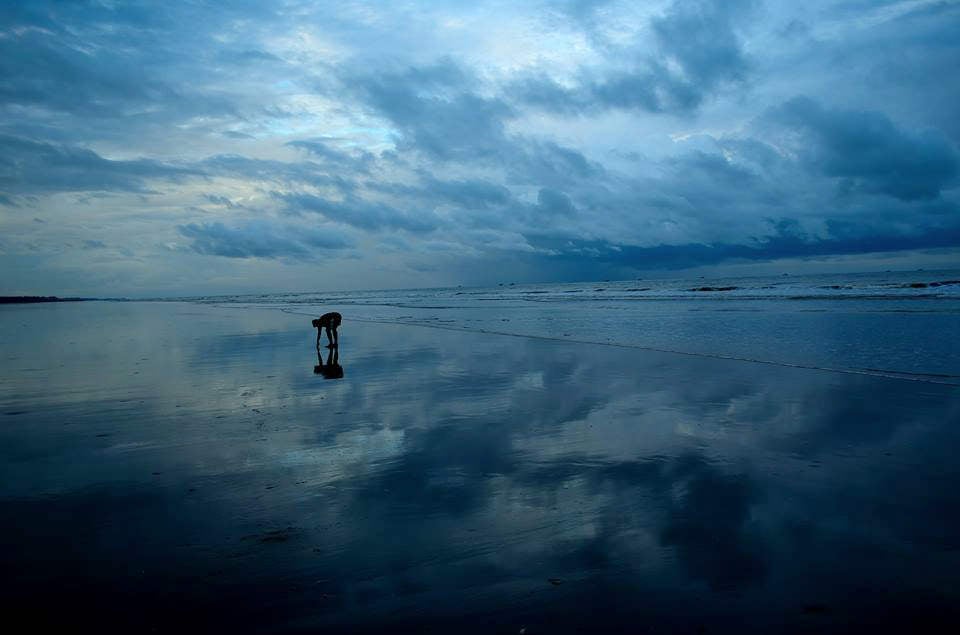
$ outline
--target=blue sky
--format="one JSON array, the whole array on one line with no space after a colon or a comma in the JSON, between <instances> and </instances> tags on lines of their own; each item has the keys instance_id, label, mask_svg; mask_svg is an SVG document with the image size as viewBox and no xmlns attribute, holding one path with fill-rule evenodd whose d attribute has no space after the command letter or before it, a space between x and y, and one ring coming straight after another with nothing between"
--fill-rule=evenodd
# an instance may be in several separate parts
<instances>
[{"instance_id":1,"label":"blue sky","mask_svg":"<svg viewBox=\"0 0 960 635\"><path fill-rule=\"evenodd\" d=\"M103 2L4 3L0 17L0 293L141 295L367 288L618 278L710 272L721 274L957 266L960 256L960 3L950 0L776 2L756 0L505 2Z\"/></svg>"}]
</instances>

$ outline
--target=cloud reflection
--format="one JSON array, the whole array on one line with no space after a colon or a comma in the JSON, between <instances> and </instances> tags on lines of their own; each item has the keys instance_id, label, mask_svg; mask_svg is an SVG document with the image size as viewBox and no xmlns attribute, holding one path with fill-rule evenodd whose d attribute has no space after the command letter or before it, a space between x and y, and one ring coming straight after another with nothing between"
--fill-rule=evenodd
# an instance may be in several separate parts
<instances>
[{"instance_id":1,"label":"cloud reflection","mask_svg":"<svg viewBox=\"0 0 960 635\"><path fill-rule=\"evenodd\" d=\"M57 356L43 355L41 342L61 342L70 328L57 319L38 319L11 353L23 361L4 369L21 382L20 414L4 417L2 487L6 519L4 567L30 567L33 573L11 592L26 603L67 564L71 584L121 588L133 563L153 572L130 603L152 601L176 576L186 581L184 606L208 616L223 605L203 587L236 598L256 592L285 607L290 622L270 627L324 626L332 630L450 621L461 630L483 630L478 615L497 624L560 624L560 631L587 625L586 615L569 613L573 598L611 611L592 614L590 624L611 627L645 616L655 624L692 627L710 620L720 632L739 632L723 608L728 602L757 617L756 627L803 619L805 605L829 606L835 627L867 618L863 607L845 599L864 584L914 591L892 598L882 610L902 618L922 604L947 612L956 568L940 556L954 545L960 500L945 485L960 474L946 447L955 447L960 398L952 387L582 345L354 323L346 315L340 350L351 371L334 383L312 374L313 334L303 316L191 306L115 304L79 306L75 344ZM110 365L98 364L97 322L83 317L85 312L103 311L116 326ZM267 618L251 604L229 618L250 625ZM141 356L151 360L142 377L130 373ZM4 412L14 411L15 393L2 392ZM63 602L67 587L54 585L47 590ZM80 391L89 399L73 402L63 396ZM41 376L26 373L31 364L48 369ZM70 372L58 372L49 360L66 363Z\"/></svg>"}]
</instances>

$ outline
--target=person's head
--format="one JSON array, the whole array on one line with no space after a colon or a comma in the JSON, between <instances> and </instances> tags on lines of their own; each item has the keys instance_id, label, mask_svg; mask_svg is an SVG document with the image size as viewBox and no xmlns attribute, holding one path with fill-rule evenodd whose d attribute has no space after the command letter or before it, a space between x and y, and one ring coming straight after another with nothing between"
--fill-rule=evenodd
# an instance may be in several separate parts
<instances>
[{"instance_id":1,"label":"person's head","mask_svg":"<svg viewBox=\"0 0 960 635\"><path fill-rule=\"evenodd\" d=\"M318 328L320 327L320 319L313 319L312 322L313 327Z\"/></svg>"}]
</instances>

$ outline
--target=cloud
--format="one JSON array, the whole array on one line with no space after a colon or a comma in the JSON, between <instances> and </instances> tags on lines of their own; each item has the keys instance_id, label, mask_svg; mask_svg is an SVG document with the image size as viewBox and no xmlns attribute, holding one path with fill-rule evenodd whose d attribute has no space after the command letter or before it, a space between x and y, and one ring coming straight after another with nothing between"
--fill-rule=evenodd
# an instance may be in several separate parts
<instances>
[{"instance_id":1,"label":"cloud","mask_svg":"<svg viewBox=\"0 0 960 635\"><path fill-rule=\"evenodd\" d=\"M362 75L352 86L362 101L392 124L400 134L397 144L400 154L416 152L428 160L444 164L464 163L496 167L505 171L506 180L519 183L559 184L571 178L587 178L602 173L602 168L577 150L552 141L508 133L506 123L518 114L503 98L482 96L478 91L478 80L451 59L444 59L433 65L412 66L402 70Z\"/></svg>"},{"instance_id":2,"label":"cloud","mask_svg":"<svg viewBox=\"0 0 960 635\"><path fill-rule=\"evenodd\" d=\"M571 216L576 213L576 209L568 196L562 192L546 188L539 190L537 206L538 210L549 216Z\"/></svg>"},{"instance_id":3,"label":"cloud","mask_svg":"<svg viewBox=\"0 0 960 635\"><path fill-rule=\"evenodd\" d=\"M476 263L509 261L519 274L552 279L612 276L615 271L769 259L956 246L960 128L952 106L960 97L957 3L849 3L824 0L814 10L787 2L697 0L650 3L574 0L556 4L423 5L416 16L391 4L332 12L324 5L300 5L296 11L244 2L178 5L38 2L0 8L0 209L12 211L0 220L6 246L52 255L55 245L74 245L77 270L93 270L104 253L81 249L90 227L103 227L107 246L140 244L138 254L164 271L137 274L143 280L178 279L166 245L192 231L189 243L213 255L234 253L283 263L248 263L266 275L298 259L312 263L313 252L295 225L320 221L349 235L373 234L353 253L370 265L360 286L380 286L383 256L376 246L401 233L390 254L398 268L416 267L429 285L493 269ZM259 247L246 232L252 207L263 210L268 226ZM39 273L18 264L18 275L38 279ZM50 221L47 225L25 224L33 215ZM51 269L47 277L54 286L62 275Z\"/></svg>"},{"instance_id":4,"label":"cloud","mask_svg":"<svg viewBox=\"0 0 960 635\"><path fill-rule=\"evenodd\" d=\"M219 60L214 64L208 49L211 32L227 30L222 28L232 11L225 6L222 13L197 7L170 7L160 15L150 5L131 6L89 2L71 3L41 1L0 12L0 111L3 115L0 132L40 140L84 145L106 139L125 144L138 137L164 138L246 116L254 107L260 96L243 97L225 89L220 70L244 66L250 73L250 62Z\"/></svg>"},{"instance_id":5,"label":"cloud","mask_svg":"<svg viewBox=\"0 0 960 635\"><path fill-rule=\"evenodd\" d=\"M753 0L678 0L668 10L665 15L652 19L652 27L664 56L680 65L682 79L702 97L702 94L711 91L724 82L743 81L746 77L749 65L735 29L736 21L745 17L752 8Z\"/></svg>"},{"instance_id":6,"label":"cloud","mask_svg":"<svg viewBox=\"0 0 960 635\"><path fill-rule=\"evenodd\" d=\"M291 162L272 159L259 159L236 154L222 154L206 158L195 165L205 174L268 182L290 184L309 184L315 186L331 186L343 192L349 192L355 189L354 179L339 173L331 174L331 170L326 166L310 161Z\"/></svg>"},{"instance_id":7,"label":"cloud","mask_svg":"<svg viewBox=\"0 0 960 635\"><path fill-rule=\"evenodd\" d=\"M960 225L946 226L908 235L893 231L879 232L840 221L827 221L832 235L824 238L797 233L797 222L793 219L783 219L772 224L773 232L768 236L755 238L744 243L700 243L664 244L648 247L619 244L613 241L588 241L572 239L558 239L532 234L526 236L535 248L551 251L557 260L590 261L602 264L639 269L678 269L736 261L774 261L780 259L890 252L960 246Z\"/></svg>"},{"instance_id":8,"label":"cloud","mask_svg":"<svg viewBox=\"0 0 960 635\"><path fill-rule=\"evenodd\" d=\"M210 194L204 194L202 197L211 203L231 209L237 208L243 206L236 203L227 197L225 196Z\"/></svg>"},{"instance_id":9,"label":"cloud","mask_svg":"<svg viewBox=\"0 0 960 635\"><path fill-rule=\"evenodd\" d=\"M404 70L363 75L352 80L351 84L364 102L396 126L401 135L399 146L400 151L415 149L437 160L453 160L458 159L479 160L501 158L505 134L503 120L512 114L511 108L501 99L481 97L469 90L470 80L464 71L451 60L443 60L434 65L410 67Z\"/></svg>"},{"instance_id":10,"label":"cloud","mask_svg":"<svg viewBox=\"0 0 960 635\"><path fill-rule=\"evenodd\" d=\"M378 231L386 229L399 229L414 233L428 233L436 229L440 224L440 219L433 212L426 210L415 213L401 210L382 203L353 198L337 201L306 193L275 193L276 197L287 204L293 210L317 213L332 221L342 223L367 231Z\"/></svg>"},{"instance_id":11,"label":"cloud","mask_svg":"<svg viewBox=\"0 0 960 635\"><path fill-rule=\"evenodd\" d=\"M885 194L906 201L937 198L943 189L954 182L958 172L958 156L956 151L942 135L932 132L913 134L899 129L884 114L874 111L829 110L810 98L799 97L789 101L771 113L773 119L800 132L803 136L799 152L810 168L840 180L841 187L846 190Z\"/></svg>"},{"instance_id":12,"label":"cloud","mask_svg":"<svg viewBox=\"0 0 960 635\"><path fill-rule=\"evenodd\" d=\"M220 133L225 137L233 139L256 139L253 135L237 131L227 130Z\"/></svg>"},{"instance_id":13,"label":"cloud","mask_svg":"<svg viewBox=\"0 0 960 635\"><path fill-rule=\"evenodd\" d=\"M59 192L99 191L150 192L148 184L153 179L179 180L200 174L196 169L147 159L129 160L109 160L89 149L67 145L46 143L0 134L0 189L13 194L35 194Z\"/></svg>"},{"instance_id":14,"label":"cloud","mask_svg":"<svg viewBox=\"0 0 960 635\"><path fill-rule=\"evenodd\" d=\"M913 129L927 127L941 130L955 145L960 144L960 123L952 106L960 100L960 81L952 70L960 64L960 42L955 36L960 26L960 5L954 2L923 1L887 3L829 3L821 16L801 15L807 27L786 58L791 75L785 86L825 103L843 104L846 109L881 110L902 124L907 124ZM799 83L804 89L792 88Z\"/></svg>"},{"instance_id":15,"label":"cloud","mask_svg":"<svg viewBox=\"0 0 960 635\"><path fill-rule=\"evenodd\" d=\"M448 203L465 208L471 209L484 208L507 204L511 198L511 194L508 189L500 185L481 179L453 180L441 180L428 175L425 181L423 191Z\"/></svg>"},{"instance_id":16,"label":"cloud","mask_svg":"<svg viewBox=\"0 0 960 635\"><path fill-rule=\"evenodd\" d=\"M234 227L229 227L220 222L206 223L192 223L178 226L179 234L192 240L190 248L198 254L244 259L255 258L271 259L280 258L293 258L310 260L323 258L327 252L347 249L355 245L348 235L335 228L300 228L282 225L264 220L245 221Z\"/></svg>"},{"instance_id":17,"label":"cloud","mask_svg":"<svg viewBox=\"0 0 960 635\"><path fill-rule=\"evenodd\" d=\"M574 182L602 177L605 171L602 165L589 159L581 152L575 149L549 140L523 139L517 143L508 161L513 170L510 177L520 183L548 185L552 187L561 188Z\"/></svg>"},{"instance_id":18,"label":"cloud","mask_svg":"<svg viewBox=\"0 0 960 635\"><path fill-rule=\"evenodd\" d=\"M737 23L751 13L754 4L752 0L725 1L721 0L684 0L674 2L663 14L652 18L649 25L657 45L655 53L638 55L632 51L617 51L629 58L640 58L627 68L581 69L575 81L562 85L546 74L535 73L509 84L508 92L522 103L560 114L589 114L611 109L637 110L655 113L689 113L700 107L706 98L727 85L740 84L747 80L751 66L737 33ZM589 29L594 23L594 3L579 3L570 14L579 21L584 19Z\"/></svg>"},{"instance_id":19,"label":"cloud","mask_svg":"<svg viewBox=\"0 0 960 635\"><path fill-rule=\"evenodd\" d=\"M758 536L752 536L748 530L751 508L759 502L757 488L747 477L722 474L701 456L687 456L679 459L671 466L673 473L669 487L675 492L682 492L679 496L673 495L669 519L661 531L662 543L676 547L681 561L693 578L706 580L713 589L737 588L758 582L764 577L766 569Z\"/></svg>"},{"instance_id":20,"label":"cloud","mask_svg":"<svg viewBox=\"0 0 960 635\"><path fill-rule=\"evenodd\" d=\"M170 331L174 349L166 381L177 390L213 395L234 389L209 368L215 359L254 359L260 375L254 404L267 421L324 421L241 448L243 460L201 426L180 426L177 444L162 444L134 465L170 476L169 485L97 483L98 473L84 470L72 488L50 497L17 495L36 485L28 478L12 482L6 504L13 517L3 564L22 565L26 556L37 568L12 594L100 611L111 610L101 593L41 584L63 574L63 563L108 561L134 530L171 548L144 550L147 565L203 580L204 594L186 593L184 615L236 620L241 629L277 627L274 612L230 613L232 598L271 590L288 600L292 584L307 589L286 613L316 619L317 569L339 598L363 598L361 611L335 602L324 615L383 631L409 615L423 615L424 593L449 585L463 602L431 594L457 615L488 613L491 603L516 601L518 582L537 591L517 611L563 611L549 622L559 631L625 620L694 632L703 624L734 632L743 624L731 606L770 607L774 621L794 615L804 626L837 614L877 617L875 596L851 606L868 570L879 589L915 581L923 593L889 594L881 617L916 621L918 605L936 617L956 614L953 601L927 586L931 578L953 580L953 563L941 555L956 546L958 488L931 488L931 473L953 483L958 475L955 391L850 375L772 370L762 366L502 338L471 339L424 329L408 329L400 339L381 326L354 325L357 345L341 353L348 377L380 377L394 367L409 369L354 390L325 390L325 399L291 399L290 393L317 395L303 351L304 316L224 326L223 321L185 316L182 329ZM76 453L76 443L37 445L26 435L10 435L7 454L64 466ZM80 404L53 393L35 415L46 420L116 407L110 396ZM138 410L155 421L209 418L209 401L185 401L180 409L151 399ZM167 576L145 576L142 588L122 610L138 620L170 591ZM265 483L301 483L295 494L277 496L244 527L236 518L250 518L250 500L263 494ZM141 319L118 324L115 340L123 344L161 310L150 306ZM223 565L224 535L239 553L228 581L208 573ZM170 514L198 482L204 513ZM65 376L66 395L111 369ZM286 544L247 546L290 524ZM804 617L800 607L814 600L836 612ZM73 324L50 333L49 342L88 327ZM289 549L290 566L276 567L277 549ZM117 574L101 566L91 574L114 581ZM581 609L586 604L604 607L601 617ZM175 549L185 534L196 549ZM566 584L551 588L545 576L563 578ZM310 555L311 566L298 566L301 551ZM461 618L449 630L471 629ZM304 508L310 496L325 503ZM141 439L157 434L144 425ZM78 557L77 540L89 546ZM384 540L384 526L398 539Z\"/></svg>"},{"instance_id":21,"label":"cloud","mask_svg":"<svg viewBox=\"0 0 960 635\"><path fill-rule=\"evenodd\" d=\"M355 155L333 148L324 140L312 139L314 140L298 140L289 142L285 145L301 149L325 163L329 168L360 174L369 174L370 166L374 159L373 153L361 151Z\"/></svg>"},{"instance_id":22,"label":"cloud","mask_svg":"<svg viewBox=\"0 0 960 635\"><path fill-rule=\"evenodd\" d=\"M130 58L110 58L108 50L86 47L80 38L72 38L54 24L47 24L55 29L29 27L8 31L0 41L0 75L4 78L0 86L0 98L6 104L35 105L48 109L83 114L99 115L127 104L147 102L152 99L165 101L176 96L170 88L161 83L143 77L130 62Z\"/></svg>"}]
</instances>

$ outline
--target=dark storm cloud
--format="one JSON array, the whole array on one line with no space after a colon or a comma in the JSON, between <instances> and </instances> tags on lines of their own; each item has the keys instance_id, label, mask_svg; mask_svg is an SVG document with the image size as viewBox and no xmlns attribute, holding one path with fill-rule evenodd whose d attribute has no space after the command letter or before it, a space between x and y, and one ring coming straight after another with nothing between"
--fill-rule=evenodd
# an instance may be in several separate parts
<instances>
[{"instance_id":1,"label":"dark storm cloud","mask_svg":"<svg viewBox=\"0 0 960 635\"><path fill-rule=\"evenodd\" d=\"M236 131L227 130L222 132L222 136L233 139L255 139L252 135Z\"/></svg>"},{"instance_id":2,"label":"dark storm cloud","mask_svg":"<svg viewBox=\"0 0 960 635\"><path fill-rule=\"evenodd\" d=\"M563 86L546 75L533 75L514 82L508 91L522 103L562 114L592 113L611 108L640 110L650 112L688 112L698 108L709 95L726 85L746 81L751 67L737 33L737 24L752 12L753 0L696 0L674 2L663 15L653 18L650 23L657 45L657 52L652 55L641 55L630 70L593 71L583 70L575 86ZM574 3L569 14L589 29L593 23L595 3ZM621 51L622 55L637 57L630 51Z\"/></svg>"},{"instance_id":3,"label":"dark storm cloud","mask_svg":"<svg viewBox=\"0 0 960 635\"><path fill-rule=\"evenodd\" d=\"M287 145L301 149L318 159L333 169L360 174L369 174L371 164L374 160L374 155L366 151L361 151L355 154L351 154L331 147L325 140L299 140L287 143Z\"/></svg>"},{"instance_id":4,"label":"dark storm cloud","mask_svg":"<svg viewBox=\"0 0 960 635\"><path fill-rule=\"evenodd\" d=\"M38 194L58 192L105 191L149 192L148 182L153 179L177 180L200 174L197 170L146 159L132 160L112 160L104 158L91 150L68 145L46 143L0 134L0 189L12 194Z\"/></svg>"},{"instance_id":5,"label":"dark storm cloud","mask_svg":"<svg viewBox=\"0 0 960 635\"><path fill-rule=\"evenodd\" d=\"M418 183L412 184L377 181L369 181L365 185L370 191L391 197L400 207L408 206L429 210L444 209L456 218L459 223L472 226L476 224L487 227L491 224L499 224L499 220L506 209L513 209L522 205L512 197L510 189L482 179L456 180L440 179L429 173L422 171Z\"/></svg>"},{"instance_id":6,"label":"dark storm cloud","mask_svg":"<svg viewBox=\"0 0 960 635\"><path fill-rule=\"evenodd\" d=\"M644 164L658 166L658 177L625 181L618 178L594 179L591 187L573 189L577 223L561 221L567 216L554 216L554 222L535 222L532 216L521 231L530 245L544 253L531 258L581 267L585 275L612 276L604 267L653 268L680 268L734 261L769 261L781 258L850 255L959 246L960 226L956 219L960 206L946 190L956 182L957 153L942 136L902 131L881 113L831 111L803 98L774 109L752 133L758 136L700 137L698 149ZM610 223L604 230L591 228L589 237L580 233L587 218L598 218Z\"/></svg>"},{"instance_id":7,"label":"dark storm cloud","mask_svg":"<svg viewBox=\"0 0 960 635\"><path fill-rule=\"evenodd\" d=\"M578 150L546 140L525 139L518 141L509 165L513 168L512 179L520 183L548 185L552 187L561 188L573 182L594 179L604 175L605 170L602 164L591 160Z\"/></svg>"},{"instance_id":8,"label":"dark storm cloud","mask_svg":"<svg viewBox=\"0 0 960 635\"><path fill-rule=\"evenodd\" d=\"M282 60L276 56L261 50L254 50L252 49L233 52L229 52L222 55L223 58L229 61L237 61L243 63L253 63L263 61L277 62Z\"/></svg>"},{"instance_id":9,"label":"dark storm cloud","mask_svg":"<svg viewBox=\"0 0 960 635\"><path fill-rule=\"evenodd\" d=\"M623 73L616 73L588 87L589 93L588 103L597 105L602 109L608 108L637 109L653 112L680 112L689 111L697 107L703 99L703 94L699 88L677 76L659 64L651 63L649 69Z\"/></svg>"},{"instance_id":10,"label":"dark storm cloud","mask_svg":"<svg viewBox=\"0 0 960 635\"><path fill-rule=\"evenodd\" d=\"M505 170L507 182L559 185L571 178L590 178L603 172L602 166L589 160L579 151L552 141L507 134L506 123L519 114L501 98L480 96L475 90L477 80L451 60L445 59L434 65L409 67L403 70L364 75L353 84L363 102L394 125L401 135L397 145L401 153L415 151L428 159L442 163L454 163L495 165Z\"/></svg>"},{"instance_id":11,"label":"dark storm cloud","mask_svg":"<svg viewBox=\"0 0 960 635\"><path fill-rule=\"evenodd\" d=\"M108 49L90 51L79 38L70 38L63 32L52 32L41 28L24 26L23 32L9 34L0 40L0 97L3 104L34 105L47 109L91 115L113 112L125 105L152 102L165 103L176 98L177 94L168 85L142 77L142 70L131 64L130 59L113 57Z\"/></svg>"},{"instance_id":12,"label":"dark storm cloud","mask_svg":"<svg viewBox=\"0 0 960 635\"><path fill-rule=\"evenodd\" d=\"M260 245L247 240L243 219L258 196L303 223L331 223L377 235L371 244L387 244L386 232L399 229L404 252L389 252L399 268L446 272L454 259L514 258L549 278L607 276L613 268L653 268L956 245L960 131L957 121L960 6L950 2L874 3L819 2L809 11L781 1L667 0L653 8L603 0L571 0L553 5L475 5L467 21L457 4L421 5L418 17L391 5L336 7L332 4L176 3L29 2L0 6L0 206L53 218L51 195L62 192L120 193L138 227L102 237L109 246L130 242L121 232L188 229L203 254L311 259L305 241L272 224ZM102 226L98 202L88 194L74 218ZM7 243L40 244L26 231L14 236L6 225ZM172 208L198 217L169 219ZM63 237L62 243L80 245L86 236ZM371 274L365 285L380 285L380 274ZM215 213L222 226L203 225Z\"/></svg>"},{"instance_id":13,"label":"dark storm cloud","mask_svg":"<svg viewBox=\"0 0 960 635\"><path fill-rule=\"evenodd\" d=\"M317 213L331 221L346 224L365 231L378 231L390 229L401 230L420 234L432 232L440 225L440 219L431 211L408 212L380 203L349 197L341 201L330 200L319 196L303 193L275 193L276 197L288 205L292 210Z\"/></svg>"},{"instance_id":14,"label":"dark storm cloud","mask_svg":"<svg viewBox=\"0 0 960 635\"><path fill-rule=\"evenodd\" d=\"M772 235L751 240L743 244L729 243L708 243L664 244L648 247L618 244L613 241L586 241L574 239L559 239L530 234L526 236L532 246L558 254L549 258L560 260L571 259L575 261L591 260L596 263L641 269L661 268L676 269L734 261L770 261L785 258L865 254L879 252L890 252L960 246L960 223L909 235L905 235L892 230L885 233L874 233L856 224L840 221L827 221L830 229L842 235L820 238L796 233L796 221L788 219L773 223L774 231ZM855 234L843 236L844 230L855 230Z\"/></svg>"},{"instance_id":15,"label":"dark storm cloud","mask_svg":"<svg viewBox=\"0 0 960 635\"><path fill-rule=\"evenodd\" d=\"M579 85L571 87L561 85L549 76L542 74L534 74L514 81L506 87L506 93L525 106L532 107L564 115L574 115L599 110L599 104L594 104L591 90ZM652 96L649 101L653 101Z\"/></svg>"},{"instance_id":16,"label":"dark storm cloud","mask_svg":"<svg viewBox=\"0 0 960 635\"><path fill-rule=\"evenodd\" d=\"M758 176L752 171L744 166L734 164L721 154L698 151L693 151L679 157L669 159L664 163L688 180L700 180L708 182L721 183L728 187L732 186L736 189L754 186Z\"/></svg>"},{"instance_id":17,"label":"dark storm cloud","mask_svg":"<svg viewBox=\"0 0 960 635\"><path fill-rule=\"evenodd\" d=\"M251 20L255 7L227 1L214 7L201 4L165 6L161 12L145 3L137 5L90 2L35 2L7 4L0 13L0 26L5 34L0 40L0 107L45 126L55 114L61 124L75 118L69 131L60 126L49 132L81 139L95 133L101 136L121 136L129 130L147 125L168 123L196 116L234 116L244 109L239 100L207 85L227 63L250 65L249 47L235 51L228 43L211 50L209 36L242 15Z\"/></svg>"},{"instance_id":18,"label":"dark storm cloud","mask_svg":"<svg viewBox=\"0 0 960 635\"><path fill-rule=\"evenodd\" d=\"M582 114L593 115L608 109L633 109L656 113L676 111L688 111L696 107L702 99L702 94L694 87L672 74L662 66L651 64L643 68L627 72L619 71L612 72L598 79L583 77L579 83L571 87L563 86L548 76L536 75L518 80L507 86L508 93L525 105L564 115Z\"/></svg>"},{"instance_id":19,"label":"dark storm cloud","mask_svg":"<svg viewBox=\"0 0 960 635\"><path fill-rule=\"evenodd\" d=\"M208 194L204 194L203 197L212 204L224 206L231 209L243 206L234 202L227 197L218 195Z\"/></svg>"},{"instance_id":20,"label":"dark storm cloud","mask_svg":"<svg viewBox=\"0 0 960 635\"><path fill-rule=\"evenodd\" d=\"M444 229L450 232L449 240L460 241L483 250L502 250L507 244L515 248L521 246L517 230L554 227L557 221L563 219L575 220L580 213L567 193L551 188L539 188L534 202L528 202L516 197L506 188L484 180L443 180L424 173L418 185L391 183L371 183L366 186L378 193L388 195L400 203L395 208L385 213L391 216L403 216L397 209L425 210L443 210L443 223L432 214L416 213L420 218L437 220L426 226L432 229ZM362 225L355 219L349 223L364 229L377 230L387 225L386 215L382 214L368 220L361 213ZM409 219L392 220L393 226L414 231L408 225ZM348 223L342 217L325 214L330 219ZM440 244L436 243L424 249L438 248ZM447 250L452 243L441 243L448 246L440 251ZM524 251L529 251L529 245L523 244Z\"/></svg>"},{"instance_id":21,"label":"dark storm cloud","mask_svg":"<svg viewBox=\"0 0 960 635\"><path fill-rule=\"evenodd\" d=\"M560 10L568 15L575 20L586 23L591 22L595 19L597 10L602 8L605 5L610 4L611 0L568 0L559 4Z\"/></svg>"},{"instance_id":22,"label":"dark storm cloud","mask_svg":"<svg viewBox=\"0 0 960 635\"><path fill-rule=\"evenodd\" d=\"M425 179L424 190L448 202L468 209L484 208L506 204L510 201L511 195L508 189L500 185L482 179L460 180L442 180L429 176Z\"/></svg>"},{"instance_id":23,"label":"dark storm cloud","mask_svg":"<svg viewBox=\"0 0 960 635\"><path fill-rule=\"evenodd\" d=\"M371 80L382 93L404 97L396 103L373 99L369 104L392 122L405 122L401 146L444 164L489 165L493 155L507 185L537 185L536 202L525 203L504 186L484 179L441 180L421 166L416 185L380 179L360 183L346 198L335 200L312 194L277 193L291 210L318 212L331 220L367 231L402 229L416 234L457 227L440 221L434 210L447 206L460 227L520 233L526 238L522 251L539 250L542 262L581 262L585 271L595 266L682 267L736 260L750 261L957 246L957 227L950 219L956 202L918 205L951 183L956 174L956 153L942 137L905 133L880 113L852 113L828 110L809 100L794 99L771 111L755 134L766 134L772 121L774 139L792 149L790 153L756 136L708 138L714 149L692 151L659 160L660 179L627 181L577 151L547 140L507 134L503 119L486 119L490 135L475 143L467 134L455 156L435 151L433 140L456 135L463 121L429 117L438 106L442 111L472 90L464 82L468 74L448 59L438 65L382 74ZM522 244L505 233L498 237L473 233L462 238L483 251ZM294 142L322 160L347 161L355 158L327 146ZM663 223L679 228L659 245L641 246L644 223L658 233ZM583 225L599 214L608 222L585 239ZM359 190L364 188L388 197L387 201L372 201ZM898 204L886 206L873 199L878 195L891 197ZM725 238L684 241L684 235ZM903 215L911 216L912 229L904 232ZM869 223L852 220L871 211ZM779 217L760 228L756 220ZM293 164L282 164L285 171L303 170Z\"/></svg>"},{"instance_id":24,"label":"dark storm cloud","mask_svg":"<svg viewBox=\"0 0 960 635\"><path fill-rule=\"evenodd\" d=\"M333 174L326 166L310 161L290 162L267 159L260 159L230 154L232 155L216 155L203 160L197 164L204 174L212 176L225 176L279 183L296 184L308 184L316 186L332 186L343 192L349 192L355 189L355 183L351 178L342 176L339 172Z\"/></svg>"},{"instance_id":25,"label":"dark storm cloud","mask_svg":"<svg viewBox=\"0 0 960 635\"><path fill-rule=\"evenodd\" d=\"M960 64L960 40L955 36L960 28L960 5L954 2L855 2L825 3L820 15L802 15L802 22L794 21L784 27L790 37L781 41L791 53L789 59L788 78L806 87L793 92L804 92L826 105L844 104L846 108L884 111L896 121L914 128L927 127L937 129L949 137L955 145L960 144L960 123L954 105L960 101L960 77L954 71ZM854 27L831 32L838 25ZM890 19L877 19L877 14L887 14ZM777 47L772 47L770 53L777 54Z\"/></svg>"},{"instance_id":26,"label":"dark storm cloud","mask_svg":"<svg viewBox=\"0 0 960 635\"><path fill-rule=\"evenodd\" d=\"M235 227L229 227L220 222L208 223L192 223L179 226L178 231L185 237L191 239L191 249L197 253L232 258L259 258L270 259L290 257L309 260L321 257L327 252L346 249L353 246L353 242L340 230L330 229L299 228L262 220L247 222Z\"/></svg>"},{"instance_id":27,"label":"dark storm cloud","mask_svg":"<svg viewBox=\"0 0 960 635\"><path fill-rule=\"evenodd\" d=\"M566 216L572 216L577 212L568 195L562 192L545 188L539 191L538 196L537 209L549 216L559 215Z\"/></svg>"},{"instance_id":28,"label":"dark storm cloud","mask_svg":"<svg viewBox=\"0 0 960 635\"><path fill-rule=\"evenodd\" d=\"M712 90L722 82L745 80L749 66L736 32L736 21L748 15L754 4L753 0L682 0L674 3L664 16L653 19L652 26L664 56L678 63L686 80L702 93Z\"/></svg>"},{"instance_id":29,"label":"dark storm cloud","mask_svg":"<svg viewBox=\"0 0 960 635\"><path fill-rule=\"evenodd\" d=\"M512 109L500 99L481 97L469 91L470 79L453 61L445 60L435 65L409 68L405 70L368 75L353 79L352 83L364 102L391 121L402 135L399 146L400 150L416 149L437 160L470 160L500 158L505 142L504 119L512 115Z\"/></svg>"},{"instance_id":30,"label":"dark storm cloud","mask_svg":"<svg viewBox=\"0 0 960 635\"><path fill-rule=\"evenodd\" d=\"M958 154L943 136L933 132L910 134L898 128L880 112L829 110L811 99L799 97L786 103L772 114L775 119L803 133L806 138L800 151L811 168L831 177L840 178L841 187L849 191L879 192L906 201L936 198L945 187L955 182L958 170Z\"/></svg>"}]
</instances>

